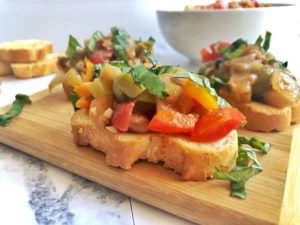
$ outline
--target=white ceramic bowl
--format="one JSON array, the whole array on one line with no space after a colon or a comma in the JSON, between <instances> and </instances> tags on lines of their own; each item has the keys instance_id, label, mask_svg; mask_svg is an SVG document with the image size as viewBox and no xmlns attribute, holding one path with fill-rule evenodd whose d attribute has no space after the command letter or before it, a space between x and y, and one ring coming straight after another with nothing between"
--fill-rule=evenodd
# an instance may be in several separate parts
<instances>
[{"instance_id":1,"label":"white ceramic bowl","mask_svg":"<svg viewBox=\"0 0 300 225\"><path fill-rule=\"evenodd\" d=\"M296 25L297 21L297 12L299 8L292 4L272 4L272 7L267 7L247 9L206 10L196 11L170 10L156 10L160 28L164 37L171 46L180 53L186 56L193 61L200 61L199 49L204 47L208 47L211 43L222 40L227 41L233 41L239 38L243 38L251 43L253 43L259 35L264 36L266 31L272 32L271 49L275 55L280 53L281 57L286 57L283 51L293 51L292 38L294 42L299 30Z\"/></svg>"}]
</instances>

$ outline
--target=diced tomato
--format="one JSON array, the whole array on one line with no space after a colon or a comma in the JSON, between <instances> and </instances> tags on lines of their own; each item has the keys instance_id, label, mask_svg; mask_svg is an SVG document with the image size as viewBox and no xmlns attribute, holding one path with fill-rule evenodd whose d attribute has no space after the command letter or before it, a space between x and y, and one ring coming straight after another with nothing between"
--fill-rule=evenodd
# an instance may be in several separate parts
<instances>
[{"instance_id":1,"label":"diced tomato","mask_svg":"<svg viewBox=\"0 0 300 225\"><path fill-rule=\"evenodd\" d=\"M200 51L200 53L202 60L204 63L207 62L218 59L218 58L222 57L222 53L220 53L224 48L230 45L230 43L229 42L219 41L221 42L214 43L210 45L210 48L211 52L210 52L204 48L203 47Z\"/></svg>"},{"instance_id":2,"label":"diced tomato","mask_svg":"<svg viewBox=\"0 0 300 225\"><path fill-rule=\"evenodd\" d=\"M194 130L195 124L197 120L197 116L193 114L183 114L173 109L169 108L169 109L165 108L165 109L158 110L150 122L148 126L148 129L153 131L170 134L183 134L190 133Z\"/></svg>"},{"instance_id":3,"label":"diced tomato","mask_svg":"<svg viewBox=\"0 0 300 225\"><path fill-rule=\"evenodd\" d=\"M114 127L123 132L124 132L128 131L130 120L130 118L132 114L135 103L136 102L124 102L126 103L121 103L117 104L113 113L111 122Z\"/></svg>"},{"instance_id":4,"label":"diced tomato","mask_svg":"<svg viewBox=\"0 0 300 225\"><path fill-rule=\"evenodd\" d=\"M224 137L228 134L233 130L237 128L243 123L245 122L245 116L238 110L234 108L226 107L227 108L222 108L215 110L210 111L206 114L198 119L196 123L195 128L191 136L191 140L198 142L210 142L218 140Z\"/></svg>"},{"instance_id":5,"label":"diced tomato","mask_svg":"<svg viewBox=\"0 0 300 225\"><path fill-rule=\"evenodd\" d=\"M99 54L95 53L93 53L90 57L89 55L89 60L94 64L104 63L105 62L105 58Z\"/></svg>"}]
</instances>

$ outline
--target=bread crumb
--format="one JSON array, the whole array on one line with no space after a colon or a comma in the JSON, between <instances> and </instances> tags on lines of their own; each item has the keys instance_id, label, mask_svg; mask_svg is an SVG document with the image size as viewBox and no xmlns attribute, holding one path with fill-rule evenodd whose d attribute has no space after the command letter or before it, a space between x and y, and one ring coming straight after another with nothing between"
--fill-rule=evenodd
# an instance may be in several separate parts
<instances>
[{"instance_id":1,"label":"bread crumb","mask_svg":"<svg viewBox=\"0 0 300 225\"><path fill-rule=\"evenodd\" d=\"M96 107L92 107L91 109L90 107L90 113L95 115L96 113Z\"/></svg>"},{"instance_id":2,"label":"bread crumb","mask_svg":"<svg viewBox=\"0 0 300 225\"><path fill-rule=\"evenodd\" d=\"M118 132L116 128L112 126L106 126L105 128L109 131L113 133L117 133Z\"/></svg>"},{"instance_id":3,"label":"bread crumb","mask_svg":"<svg viewBox=\"0 0 300 225\"><path fill-rule=\"evenodd\" d=\"M103 115L106 119L110 119L112 117L113 111L110 107L108 108L104 111Z\"/></svg>"},{"instance_id":4,"label":"bread crumb","mask_svg":"<svg viewBox=\"0 0 300 225\"><path fill-rule=\"evenodd\" d=\"M79 128L78 133L81 134L83 133L83 128L81 128L83 127Z\"/></svg>"}]
</instances>

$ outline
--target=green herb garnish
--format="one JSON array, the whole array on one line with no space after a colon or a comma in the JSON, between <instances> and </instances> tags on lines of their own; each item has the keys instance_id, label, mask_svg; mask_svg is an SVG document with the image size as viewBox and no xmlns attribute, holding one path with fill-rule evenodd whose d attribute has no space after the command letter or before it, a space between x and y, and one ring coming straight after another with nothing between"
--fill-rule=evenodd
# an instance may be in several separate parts
<instances>
[{"instance_id":1,"label":"green herb garnish","mask_svg":"<svg viewBox=\"0 0 300 225\"><path fill-rule=\"evenodd\" d=\"M169 96L169 95L165 90L165 85L163 81L155 74L144 66L144 64L138 64L130 70L132 77L134 81L137 85L143 85L149 92L151 94L159 98L163 99Z\"/></svg>"},{"instance_id":2,"label":"green herb garnish","mask_svg":"<svg viewBox=\"0 0 300 225\"><path fill-rule=\"evenodd\" d=\"M98 63L100 64L96 64L94 65L92 74L93 76L93 80L99 77L104 65L105 64Z\"/></svg>"},{"instance_id":3,"label":"green herb garnish","mask_svg":"<svg viewBox=\"0 0 300 225\"><path fill-rule=\"evenodd\" d=\"M90 54L94 52L97 46L98 41L102 39L103 38L103 34L98 31L94 32L96 33L93 33L92 37L90 39L88 44L86 48L88 52L89 54L90 52Z\"/></svg>"},{"instance_id":4,"label":"green herb garnish","mask_svg":"<svg viewBox=\"0 0 300 225\"><path fill-rule=\"evenodd\" d=\"M272 34L271 32L267 31L265 35L264 42L262 48L267 52L269 48Z\"/></svg>"},{"instance_id":5,"label":"green herb garnish","mask_svg":"<svg viewBox=\"0 0 300 225\"><path fill-rule=\"evenodd\" d=\"M76 107L76 103L79 99L80 98L76 92L74 91L72 91L70 95L70 99L73 106L74 111L77 111L79 108Z\"/></svg>"},{"instance_id":6,"label":"green herb garnish","mask_svg":"<svg viewBox=\"0 0 300 225\"><path fill-rule=\"evenodd\" d=\"M240 145L245 144L247 144L251 146L256 149L260 150L262 153L266 154L271 150L272 146L270 143L263 142L255 138L247 137L239 137L238 140Z\"/></svg>"},{"instance_id":7,"label":"green herb garnish","mask_svg":"<svg viewBox=\"0 0 300 225\"><path fill-rule=\"evenodd\" d=\"M31 102L30 98L26 95L22 94L17 94L10 110L6 113L2 115L0 115L0 125L3 126L8 126L8 125L14 117L18 116L22 111L23 107L27 104L30 104Z\"/></svg>"},{"instance_id":8,"label":"green herb garnish","mask_svg":"<svg viewBox=\"0 0 300 225\"><path fill-rule=\"evenodd\" d=\"M236 162L236 167L230 172L225 172L221 171L216 168L213 169L213 175L215 179L225 180L230 181L231 185L231 191L230 195L238 198L245 199L246 197L245 184L250 178L259 173L262 172L263 168L258 160L256 155L256 151L259 151L265 154L269 152L272 146L271 144L260 141L255 138L243 137L239 137L238 142L238 156Z\"/></svg>"},{"instance_id":9,"label":"green herb garnish","mask_svg":"<svg viewBox=\"0 0 300 225\"><path fill-rule=\"evenodd\" d=\"M210 81L208 77L189 72L184 72L182 73L178 73L174 75L173 76L173 77L178 78L188 78L200 86L202 86L206 88L210 94L210 95L214 96L217 101L218 105L221 107L225 107L229 105L226 101L217 94L215 89L211 87Z\"/></svg>"},{"instance_id":10,"label":"green herb garnish","mask_svg":"<svg viewBox=\"0 0 300 225\"><path fill-rule=\"evenodd\" d=\"M154 73L158 75L168 73L175 73L177 69L180 66L169 65L165 65L167 66L161 66L154 69L153 70Z\"/></svg>"},{"instance_id":11,"label":"green herb garnish","mask_svg":"<svg viewBox=\"0 0 300 225\"><path fill-rule=\"evenodd\" d=\"M224 52L223 56L216 61L216 68L218 68L220 64L221 63L229 59L232 59L238 57L242 54L243 50L239 48L242 46L246 46L249 44L246 41L240 38L241 39L239 39L235 41L229 46L228 46Z\"/></svg>"},{"instance_id":12,"label":"green herb garnish","mask_svg":"<svg viewBox=\"0 0 300 225\"><path fill-rule=\"evenodd\" d=\"M70 35L69 36L68 47L65 53L66 53L66 54L69 58L73 58L76 53L76 51L78 47L82 48L82 47L78 41L74 36Z\"/></svg>"},{"instance_id":13,"label":"green herb garnish","mask_svg":"<svg viewBox=\"0 0 300 225\"><path fill-rule=\"evenodd\" d=\"M128 50L130 46L128 41L129 35L123 30L116 27L112 27L111 30L112 37L112 41L113 47L115 51L117 56L117 60L121 60L125 62L128 66L129 64L129 62L126 51Z\"/></svg>"},{"instance_id":14,"label":"green herb garnish","mask_svg":"<svg viewBox=\"0 0 300 225\"><path fill-rule=\"evenodd\" d=\"M263 41L263 39L261 35L259 35L259 36L255 42L255 46L256 45L259 47L261 47L261 45Z\"/></svg>"},{"instance_id":15,"label":"green herb garnish","mask_svg":"<svg viewBox=\"0 0 300 225\"><path fill-rule=\"evenodd\" d=\"M152 63L154 69L156 67L157 63L157 61L150 51L148 51L144 49L143 51L146 58Z\"/></svg>"}]
</instances>

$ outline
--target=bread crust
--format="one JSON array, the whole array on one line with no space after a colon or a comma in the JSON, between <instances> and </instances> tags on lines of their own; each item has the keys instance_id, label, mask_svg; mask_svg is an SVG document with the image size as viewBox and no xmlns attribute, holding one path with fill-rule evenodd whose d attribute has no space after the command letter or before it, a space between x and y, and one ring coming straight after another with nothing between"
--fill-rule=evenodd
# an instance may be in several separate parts
<instances>
[{"instance_id":1,"label":"bread crust","mask_svg":"<svg viewBox=\"0 0 300 225\"><path fill-rule=\"evenodd\" d=\"M164 167L172 169L181 175L183 180L193 180L204 181L208 178L212 178L212 168L216 167L224 171L230 171L234 168L238 152L237 133L235 130L222 139L211 143L198 143L189 141L186 137L178 135L176 136L154 133L141 134L131 133L121 133L107 127L108 121L102 114L108 107L112 107L113 96L107 96L93 100L89 111L82 109L74 113L71 120L73 137L76 144L85 146L90 145L95 149L104 152L106 156L106 163L110 165L124 169L130 169L134 163L140 159L155 163L163 162Z\"/></svg>"},{"instance_id":2,"label":"bread crust","mask_svg":"<svg viewBox=\"0 0 300 225\"><path fill-rule=\"evenodd\" d=\"M13 74L12 68L11 67L9 63L5 62L0 60L0 76L5 75L9 75Z\"/></svg>"},{"instance_id":3,"label":"bread crust","mask_svg":"<svg viewBox=\"0 0 300 225\"><path fill-rule=\"evenodd\" d=\"M56 65L57 57L62 54L56 53L51 53L53 54L48 54L45 59L30 63L13 63L12 62L11 67L16 77L19 78L23 79L35 77L45 75L56 72Z\"/></svg>"},{"instance_id":4,"label":"bread crust","mask_svg":"<svg viewBox=\"0 0 300 225\"><path fill-rule=\"evenodd\" d=\"M299 123L300 121L300 100L298 100L293 106L292 104L291 111L291 122L292 124Z\"/></svg>"},{"instance_id":5,"label":"bread crust","mask_svg":"<svg viewBox=\"0 0 300 225\"><path fill-rule=\"evenodd\" d=\"M19 40L0 44L0 60L2 60L6 62L15 63L21 63L32 62L44 59L45 58L47 54L52 53L52 43L48 41L42 40L30 39L32 40Z\"/></svg>"},{"instance_id":6,"label":"bread crust","mask_svg":"<svg viewBox=\"0 0 300 225\"><path fill-rule=\"evenodd\" d=\"M291 107L286 107L281 109L257 102L251 102L238 106L242 113L246 116L247 122L246 127L251 130L266 132L277 131L282 131L286 129L290 126L291 122Z\"/></svg>"}]
</instances>

